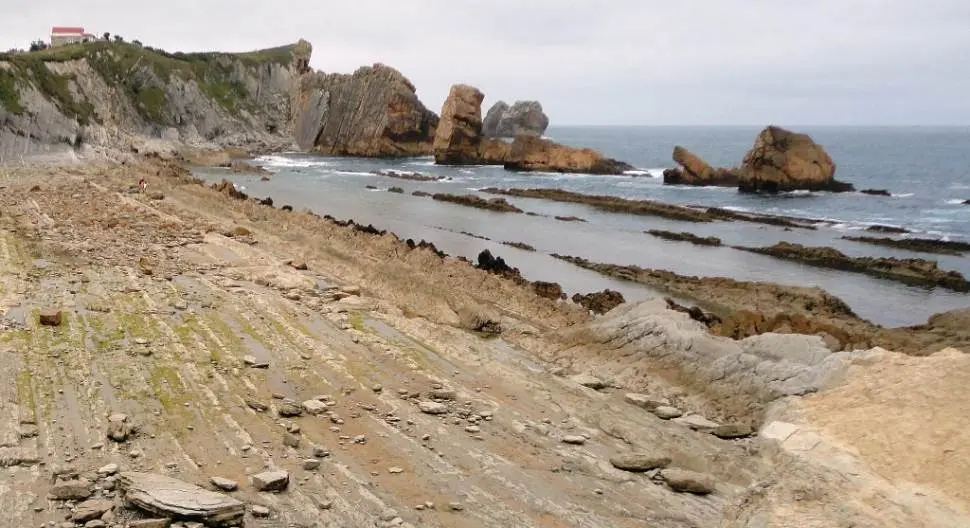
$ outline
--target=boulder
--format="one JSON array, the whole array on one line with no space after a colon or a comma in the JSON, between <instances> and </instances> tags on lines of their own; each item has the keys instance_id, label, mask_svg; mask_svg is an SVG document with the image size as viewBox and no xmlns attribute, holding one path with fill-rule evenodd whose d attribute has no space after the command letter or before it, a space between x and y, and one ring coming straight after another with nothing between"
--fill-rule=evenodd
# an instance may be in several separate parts
<instances>
[{"instance_id":1,"label":"boulder","mask_svg":"<svg viewBox=\"0 0 970 528\"><path fill-rule=\"evenodd\" d=\"M806 134L795 133L776 126L769 126L759 134L753 146L745 156L739 171L739 190L743 192L780 192L798 190L828 191L841 192L855 190L851 185L833 179L837 167L826 151Z\"/></svg>"},{"instance_id":2,"label":"boulder","mask_svg":"<svg viewBox=\"0 0 970 528\"><path fill-rule=\"evenodd\" d=\"M108 416L107 437L116 442L124 442L133 431L132 425L129 420L127 415L120 413L115 413Z\"/></svg>"},{"instance_id":3,"label":"boulder","mask_svg":"<svg viewBox=\"0 0 970 528\"><path fill-rule=\"evenodd\" d=\"M448 409L447 405L443 403L431 401L423 401L418 404L420 411L426 414L438 415L447 413Z\"/></svg>"},{"instance_id":4,"label":"boulder","mask_svg":"<svg viewBox=\"0 0 970 528\"><path fill-rule=\"evenodd\" d=\"M684 413L678 408L666 405L661 405L656 407L652 411L657 417L666 420L675 419L681 417Z\"/></svg>"},{"instance_id":5,"label":"boulder","mask_svg":"<svg viewBox=\"0 0 970 528\"><path fill-rule=\"evenodd\" d=\"M256 474L251 477L254 488L258 491L281 491L287 489L289 482L289 473L280 469L275 471L269 471Z\"/></svg>"},{"instance_id":6,"label":"boulder","mask_svg":"<svg viewBox=\"0 0 970 528\"><path fill-rule=\"evenodd\" d=\"M537 136L542 136L549 125L549 118L543 111L541 104L536 101L516 101L511 107L503 101L499 101L489 109L483 122L482 132L487 137L515 137L521 134Z\"/></svg>"},{"instance_id":7,"label":"boulder","mask_svg":"<svg viewBox=\"0 0 970 528\"><path fill-rule=\"evenodd\" d=\"M604 314L626 301L622 294L612 290L607 289L601 292L597 292L584 295L577 293L572 298L573 302L597 314Z\"/></svg>"},{"instance_id":8,"label":"boulder","mask_svg":"<svg viewBox=\"0 0 970 528\"><path fill-rule=\"evenodd\" d=\"M690 414L690 415L674 418L673 421L682 425L684 425L696 431L705 432L712 432L721 426L719 424L709 420L700 415L694 414Z\"/></svg>"},{"instance_id":9,"label":"boulder","mask_svg":"<svg viewBox=\"0 0 970 528\"><path fill-rule=\"evenodd\" d=\"M223 491L235 491L238 487L238 483L233 480L216 476L212 476L214 477L210 477L210 483L217 488Z\"/></svg>"},{"instance_id":10,"label":"boulder","mask_svg":"<svg viewBox=\"0 0 970 528\"><path fill-rule=\"evenodd\" d=\"M38 320L41 325L48 326L60 326L62 322L62 313L60 310L50 309L44 309L39 312Z\"/></svg>"},{"instance_id":11,"label":"boulder","mask_svg":"<svg viewBox=\"0 0 970 528\"><path fill-rule=\"evenodd\" d=\"M682 146L675 146L672 157L674 161L681 167L665 170L663 174L665 184L674 184L708 186L735 186L738 182L737 171L733 169L717 168L712 167L702 159L692 153Z\"/></svg>"},{"instance_id":12,"label":"boulder","mask_svg":"<svg viewBox=\"0 0 970 528\"><path fill-rule=\"evenodd\" d=\"M351 75L312 73L303 76L300 82L295 127L297 145L304 150L311 150L329 155L376 157L412 156L429 154L438 120L437 116L426 108L417 97L414 85L397 70L381 63L366 67L361 67Z\"/></svg>"},{"instance_id":13,"label":"boulder","mask_svg":"<svg viewBox=\"0 0 970 528\"><path fill-rule=\"evenodd\" d=\"M101 518L103 514L113 508L113 504L111 501L102 499L87 500L77 505L71 518L74 522L83 523L92 520Z\"/></svg>"},{"instance_id":14,"label":"boulder","mask_svg":"<svg viewBox=\"0 0 970 528\"><path fill-rule=\"evenodd\" d=\"M643 472L665 467L671 463L670 457L653 454L643 453L627 453L629 454L616 455L610 458L610 462L615 468L626 471L635 472Z\"/></svg>"},{"instance_id":15,"label":"boulder","mask_svg":"<svg viewBox=\"0 0 970 528\"><path fill-rule=\"evenodd\" d=\"M482 134L481 104L485 95L476 88L468 85L458 84L452 86L441 112L441 118L434 136L433 151L436 163L450 165L485 164L502 164L507 159L509 148L508 144L499 140L485 139Z\"/></svg>"},{"instance_id":16,"label":"boulder","mask_svg":"<svg viewBox=\"0 0 970 528\"><path fill-rule=\"evenodd\" d=\"M505 166L506 170L527 171L537 171L615 175L621 174L625 171L635 169L631 165L604 156L598 151L587 148L576 148L563 145L533 135L518 135L512 143Z\"/></svg>"},{"instance_id":17,"label":"boulder","mask_svg":"<svg viewBox=\"0 0 970 528\"><path fill-rule=\"evenodd\" d=\"M729 439L742 438L750 436L753 434L753 430L751 426L744 424L724 424L717 427L710 431L713 435L723 439Z\"/></svg>"},{"instance_id":18,"label":"boulder","mask_svg":"<svg viewBox=\"0 0 970 528\"><path fill-rule=\"evenodd\" d=\"M715 483L712 477L707 475L691 471L680 469L673 468L669 469L664 469L660 472L660 476L673 491L684 492L698 494L707 494L712 493L715 489Z\"/></svg>"},{"instance_id":19,"label":"boulder","mask_svg":"<svg viewBox=\"0 0 970 528\"><path fill-rule=\"evenodd\" d=\"M245 514L245 504L229 496L211 491L167 476L149 473L135 472L124 472L120 474L119 486L125 500L128 504L157 515L201 522L209 526L226 526L239 524Z\"/></svg>"},{"instance_id":20,"label":"boulder","mask_svg":"<svg viewBox=\"0 0 970 528\"><path fill-rule=\"evenodd\" d=\"M312 399L303 402L302 405L303 409L310 415L317 415L322 413L326 411L328 407L325 403L319 400Z\"/></svg>"},{"instance_id":21,"label":"boulder","mask_svg":"<svg viewBox=\"0 0 970 528\"><path fill-rule=\"evenodd\" d=\"M560 284L552 282L539 281L535 281L532 285L535 292L538 296L553 300L565 299L566 295L563 290Z\"/></svg>"},{"instance_id":22,"label":"boulder","mask_svg":"<svg viewBox=\"0 0 970 528\"><path fill-rule=\"evenodd\" d=\"M59 483L53 486L49 491L49 496L55 500L85 500L93 494L93 488L91 482L83 478Z\"/></svg>"}]
</instances>

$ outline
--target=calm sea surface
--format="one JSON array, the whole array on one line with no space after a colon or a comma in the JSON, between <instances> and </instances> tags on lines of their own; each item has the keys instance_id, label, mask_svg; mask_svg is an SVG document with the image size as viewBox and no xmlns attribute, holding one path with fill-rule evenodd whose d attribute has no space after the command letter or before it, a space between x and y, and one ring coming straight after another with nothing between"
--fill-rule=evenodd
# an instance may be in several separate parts
<instances>
[{"instance_id":1,"label":"calm sea surface","mask_svg":"<svg viewBox=\"0 0 970 528\"><path fill-rule=\"evenodd\" d=\"M940 266L970 276L970 258L911 253L841 240L844 235L861 234L869 224L904 226L918 236L970 241L970 206L960 203L970 198L970 128L799 128L825 147L838 166L836 177L859 188L887 189L892 197L870 196L857 193L790 193L772 197L744 195L727 188L663 186L661 171L674 165L670 158L674 145L683 145L715 166L737 166L760 129L727 127L552 127L546 132L549 138L567 144L592 147L640 169L626 176L608 176L512 173L497 167L443 167L426 158L396 160L318 157L299 154L266 155L256 161L276 173L269 182L261 182L258 175L235 175L216 169L200 169L198 175L208 179L230 178L252 196L272 196L277 206L285 204L388 229L403 238L428 239L448 253L473 258L484 248L502 256L529 279L559 281L569 294L611 288L634 300L657 295L643 286L619 282L551 258L550 253L574 255L601 262L667 269L689 275L718 276L821 287L843 299L861 316L888 326L923 323L931 314L970 306L970 295L909 286L856 274L814 268L722 247L708 248L657 239L642 232L652 228L719 236L726 244L769 245L782 240L835 247L850 255L918 257L938 260ZM528 199L507 198L522 209L546 215L542 217L489 212L412 196L414 190L465 194L487 187L555 187L574 191L826 219L835 223L815 231L785 231L781 228L741 222L688 223L656 218L599 212L585 206ZM374 171L387 169L450 177L449 181L415 182L374 175ZM535 254L501 245L501 241L522 241L537 247ZM555 221L554 215L582 217L586 223ZM463 235L461 230L490 238L494 243ZM391 185L405 189L403 194L385 192Z\"/></svg>"}]
</instances>

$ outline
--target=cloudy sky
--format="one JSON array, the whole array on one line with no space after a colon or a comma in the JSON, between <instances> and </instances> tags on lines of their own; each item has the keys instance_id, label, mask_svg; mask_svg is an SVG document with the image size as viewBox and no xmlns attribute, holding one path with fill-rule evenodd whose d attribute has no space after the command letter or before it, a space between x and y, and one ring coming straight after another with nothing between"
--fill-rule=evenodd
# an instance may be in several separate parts
<instances>
[{"instance_id":1,"label":"cloudy sky","mask_svg":"<svg viewBox=\"0 0 970 528\"><path fill-rule=\"evenodd\" d=\"M397 67L414 82L424 103L438 112L451 84L461 82L478 86L486 95L486 106L497 100L539 99L555 124L701 125L774 123L788 125L829 124L970 124L970 0L630 0L310 0L171 0L141 3L128 0L0 0L0 48L26 47L31 40L48 35L50 25L80 25L97 34L107 31L173 51L221 50L240 51L289 43L304 37L314 45L313 67L330 72L350 72L360 65L381 62Z\"/></svg>"}]
</instances>

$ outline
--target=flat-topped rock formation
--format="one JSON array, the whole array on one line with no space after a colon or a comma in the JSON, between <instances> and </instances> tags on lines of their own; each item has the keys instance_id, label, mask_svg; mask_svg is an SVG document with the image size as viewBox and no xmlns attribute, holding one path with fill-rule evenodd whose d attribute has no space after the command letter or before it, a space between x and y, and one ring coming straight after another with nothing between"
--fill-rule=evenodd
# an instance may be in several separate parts
<instances>
[{"instance_id":1,"label":"flat-topped rock formation","mask_svg":"<svg viewBox=\"0 0 970 528\"><path fill-rule=\"evenodd\" d=\"M673 160L681 166L673 169L668 169L663 172L664 183L703 186L736 186L738 181L737 169L714 168L702 159L681 146L675 146L673 153Z\"/></svg>"}]
</instances>

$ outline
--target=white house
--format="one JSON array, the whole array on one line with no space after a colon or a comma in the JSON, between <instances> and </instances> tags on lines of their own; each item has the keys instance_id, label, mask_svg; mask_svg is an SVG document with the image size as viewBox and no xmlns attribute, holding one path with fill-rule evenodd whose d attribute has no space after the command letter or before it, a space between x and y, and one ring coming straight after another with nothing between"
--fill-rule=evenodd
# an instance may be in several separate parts
<instances>
[{"instance_id":1,"label":"white house","mask_svg":"<svg viewBox=\"0 0 970 528\"><path fill-rule=\"evenodd\" d=\"M99 39L94 35L85 32L83 27L68 27L56 26L51 29L50 47L94 41Z\"/></svg>"}]
</instances>

